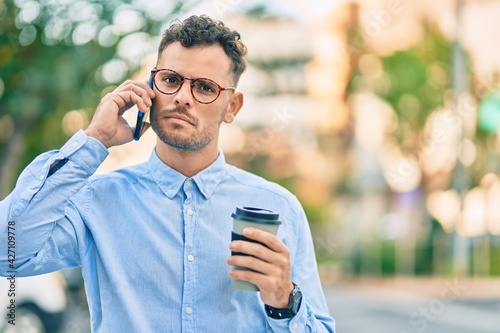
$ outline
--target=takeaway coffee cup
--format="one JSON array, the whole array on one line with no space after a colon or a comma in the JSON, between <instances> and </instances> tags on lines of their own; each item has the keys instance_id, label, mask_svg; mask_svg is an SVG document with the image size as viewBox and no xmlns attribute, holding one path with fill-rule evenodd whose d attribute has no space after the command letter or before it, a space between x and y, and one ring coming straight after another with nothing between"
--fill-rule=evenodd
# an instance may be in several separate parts
<instances>
[{"instance_id":1,"label":"takeaway coffee cup","mask_svg":"<svg viewBox=\"0 0 500 333\"><path fill-rule=\"evenodd\" d=\"M257 228L271 233L276 236L280 224L282 223L279 217L279 213L266 209L251 207L237 207L235 212L231 215L233 219L233 225L232 240L241 240L253 242L257 242L255 241L243 236L243 228L250 227ZM257 286L246 281L236 280L232 280L233 287L238 289L250 291L257 291L259 290ZM235 269L248 270L248 268L235 266ZM232 255L247 255L245 254L232 252Z\"/></svg>"}]
</instances>

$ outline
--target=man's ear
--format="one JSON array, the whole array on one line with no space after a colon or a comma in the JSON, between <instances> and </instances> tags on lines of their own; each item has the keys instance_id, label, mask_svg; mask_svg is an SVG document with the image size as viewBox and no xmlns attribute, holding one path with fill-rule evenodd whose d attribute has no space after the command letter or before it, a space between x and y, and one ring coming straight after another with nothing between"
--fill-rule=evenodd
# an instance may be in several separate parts
<instances>
[{"instance_id":1,"label":"man's ear","mask_svg":"<svg viewBox=\"0 0 500 333\"><path fill-rule=\"evenodd\" d=\"M225 123L229 123L233 122L234 119L240 110L243 105L244 98L242 93L240 92L236 92L231 96L231 100L228 106L228 108L223 120Z\"/></svg>"}]
</instances>

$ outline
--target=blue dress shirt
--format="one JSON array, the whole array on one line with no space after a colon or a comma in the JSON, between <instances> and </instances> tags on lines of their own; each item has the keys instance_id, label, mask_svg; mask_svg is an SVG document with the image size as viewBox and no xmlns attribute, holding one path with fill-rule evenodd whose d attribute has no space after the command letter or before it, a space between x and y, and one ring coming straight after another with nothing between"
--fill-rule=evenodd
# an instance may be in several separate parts
<instances>
[{"instance_id":1,"label":"blue dress shirt","mask_svg":"<svg viewBox=\"0 0 500 333\"><path fill-rule=\"evenodd\" d=\"M90 310L92 331L107 333L140 332L228 332L335 332L335 323L329 314L318 275L312 239L305 214L297 199L282 187L225 163L222 151L214 163L190 179L163 163L154 151L147 162L102 175L92 175L109 153L101 143L79 131L61 149L40 155L22 173L13 192L0 203L0 244L7 244L7 224L15 225L16 239L15 275L20 277L41 274L66 268L81 266ZM231 240L232 221L231 214L237 206L253 206L278 211L283 222L277 235L291 251L292 279L303 291L303 301L295 318L276 320L267 317L259 293L237 290L232 287L228 272L231 268L225 261L231 255L228 246ZM10 270L6 249L0 251L0 274L6 276Z\"/></svg>"}]
</instances>

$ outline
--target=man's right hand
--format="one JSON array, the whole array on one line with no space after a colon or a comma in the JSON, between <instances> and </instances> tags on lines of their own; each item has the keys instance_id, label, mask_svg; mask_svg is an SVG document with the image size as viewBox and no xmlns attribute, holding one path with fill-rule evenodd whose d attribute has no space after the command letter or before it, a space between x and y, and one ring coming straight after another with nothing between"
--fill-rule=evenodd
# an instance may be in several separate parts
<instances>
[{"instance_id":1,"label":"man's right hand","mask_svg":"<svg viewBox=\"0 0 500 333\"><path fill-rule=\"evenodd\" d=\"M154 91L144 82L132 81L128 80L123 83L112 92L105 95L101 100L90 124L85 131L87 135L93 137L98 140L107 148L123 144L133 140L133 136L134 128L130 126L123 117L123 113L135 104L141 112L146 113L148 107L152 107L152 100L155 96ZM143 132L149 128L149 123L144 123Z\"/></svg>"}]
</instances>

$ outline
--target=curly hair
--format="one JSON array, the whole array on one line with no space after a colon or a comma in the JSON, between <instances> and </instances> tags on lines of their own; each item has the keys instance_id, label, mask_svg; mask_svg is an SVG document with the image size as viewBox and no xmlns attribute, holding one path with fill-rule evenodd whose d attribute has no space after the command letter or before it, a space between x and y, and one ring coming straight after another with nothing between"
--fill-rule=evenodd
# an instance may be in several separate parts
<instances>
[{"instance_id":1,"label":"curly hair","mask_svg":"<svg viewBox=\"0 0 500 333\"><path fill-rule=\"evenodd\" d=\"M159 46L158 53L158 58L167 46L178 41L184 47L220 45L231 60L232 65L231 69L235 86L241 75L246 70L246 62L244 58L247 51L246 47L241 41L241 36L237 31L231 30L220 21L216 21L205 15L198 16L194 15L182 21L174 21L165 31Z\"/></svg>"}]
</instances>

